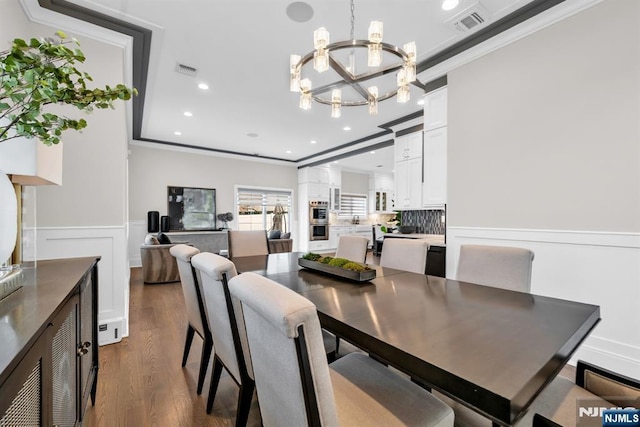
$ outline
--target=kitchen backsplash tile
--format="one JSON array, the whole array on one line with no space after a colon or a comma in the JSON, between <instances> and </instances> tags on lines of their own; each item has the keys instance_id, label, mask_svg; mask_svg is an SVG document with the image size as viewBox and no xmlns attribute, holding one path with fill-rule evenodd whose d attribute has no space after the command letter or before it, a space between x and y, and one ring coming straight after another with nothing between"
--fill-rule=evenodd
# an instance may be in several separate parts
<instances>
[{"instance_id":1,"label":"kitchen backsplash tile","mask_svg":"<svg viewBox=\"0 0 640 427\"><path fill-rule=\"evenodd\" d=\"M402 225L416 226L416 233L433 234L445 234L446 226L445 222L442 220L445 215L445 210L411 210L407 211L402 211Z\"/></svg>"}]
</instances>

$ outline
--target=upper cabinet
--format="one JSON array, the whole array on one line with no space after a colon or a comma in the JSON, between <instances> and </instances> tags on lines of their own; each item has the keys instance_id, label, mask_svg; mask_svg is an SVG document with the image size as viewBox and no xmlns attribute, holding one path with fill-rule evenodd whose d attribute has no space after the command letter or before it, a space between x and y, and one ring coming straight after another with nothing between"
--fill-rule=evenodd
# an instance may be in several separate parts
<instances>
[{"instance_id":1,"label":"upper cabinet","mask_svg":"<svg viewBox=\"0 0 640 427\"><path fill-rule=\"evenodd\" d=\"M314 167L307 167L299 169L298 174L298 183L317 183L329 185L330 177L330 169L325 166L318 166Z\"/></svg>"},{"instance_id":2,"label":"upper cabinet","mask_svg":"<svg viewBox=\"0 0 640 427\"><path fill-rule=\"evenodd\" d=\"M424 208L442 208L446 203L447 197L447 127L443 127L424 133L424 155L423 168L424 172L423 195L422 199Z\"/></svg>"},{"instance_id":3,"label":"upper cabinet","mask_svg":"<svg viewBox=\"0 0 640 427\"><path fill-rule=\"evenodd\" d=\"M443 87L425 95L424 114L424 131L427 132L431 130L447 126L447 88Z\"/></svg>"},{"instance_id":4,"label":"upper cabinet","mask_svg":"<svg viewBox=\"0 0 640 427\"><path fill-rule=\"evenodd\" d=\"M394 208L394 179L392 174L375 173L370 175L369 180L369 213L379 213L392 212Z\"/></svg>"},{"instance_id":5,"label":"upper cabinet","mask_svg":"<svg viewBox=\"0 0 640 427\"><path fill-rule=\"evenodd\" d=\"M422 132L415 132L410 134L404 135L395 139L395 175L394 179L395 183L395 209L420 209L422 206L422 173L423 163L422 159L423 145Z\"/></svg>"},{"instance_id":6,"label":"upper cabinet","mask_svg":"<svg viewBox=\"0 0 640 427\"><path fill-rule=\"evenodd\" d=\"M394 147L394 156L395 162L413 159L422 157L422 137L421 132L416 132L395 138Z\"/></svg>"},{"instance_id":7,"label":"upper cabinet","mask_svg":"<svg viewBox=\"0 0 640 427\"><path fill-rule=\"evenodd\" d=\"M321 201L328 201L330 196L329 191L329 167L306 167L298 170L298 177L299 189L301 192L301 198L303 193L306 200L301 200L304 205L308 205L308 201L314 200Z\"/></svg>"},{"instance_id":8,"label":"upper cabinet","mask_svg":"<svg viewBox=\"0 0 640 427\"><path fill-rule=\"evenodd\" d=\"M422 208L442 209L447 201L447 87L425 94L424 127L424 140L423 177Z\"/></svg>"}]
</instances>

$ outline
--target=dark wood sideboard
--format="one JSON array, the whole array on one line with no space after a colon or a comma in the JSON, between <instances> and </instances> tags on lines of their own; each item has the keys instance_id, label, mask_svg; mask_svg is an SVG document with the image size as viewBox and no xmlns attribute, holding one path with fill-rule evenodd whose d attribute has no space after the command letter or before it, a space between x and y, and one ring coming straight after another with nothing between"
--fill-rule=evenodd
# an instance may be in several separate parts
<instances>
[{"instance_id":1,"label":"dark wood sideboard","mask_svg":"<svg viewBox=\"0 0 640 427\"><path fill-rule=\"evenodd\" d=\"M72 426L81 424L85 407L90 396L94 403L98 373L98 341L97 337L98 287L98 257L38 261L37 267L24 269L25 286L0 302L0 410L0 425Z\"/></svg>"}]
</instances>

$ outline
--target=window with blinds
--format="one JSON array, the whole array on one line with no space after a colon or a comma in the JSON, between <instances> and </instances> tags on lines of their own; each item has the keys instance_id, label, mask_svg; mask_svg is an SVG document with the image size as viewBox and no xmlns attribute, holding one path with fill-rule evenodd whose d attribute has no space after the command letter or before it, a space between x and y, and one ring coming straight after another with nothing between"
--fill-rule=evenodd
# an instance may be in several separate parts
<instances>
[{"instance_id":1,"label":"window with blinds","mask_svg":"<svg viewBox=\"0 0 640 427\"><path fill-rule=\"evenodd\" d=\"M340 198L340 209L339 216L347 216L351 217L356 216L363 218L367 216L367 195L342 194Z\"/></svg>"},{"instance_id":2,"label":"window with blinds","mask_svg":"<svg viewBox=\"0 0 640 427\"><path fill-rule=\"evenodd\" d=\"M238 188L236 204L237 208L237 225L239 230L279 230L282 232L290 231L290 221L291 201L292 195L291 191L284 191L254 188Z\"/></svg>"}]
</instances>

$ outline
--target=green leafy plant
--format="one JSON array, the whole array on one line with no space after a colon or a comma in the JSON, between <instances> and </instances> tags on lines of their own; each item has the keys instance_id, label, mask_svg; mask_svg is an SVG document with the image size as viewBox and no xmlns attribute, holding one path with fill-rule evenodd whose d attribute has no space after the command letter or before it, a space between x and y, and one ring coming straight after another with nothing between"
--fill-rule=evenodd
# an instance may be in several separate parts
<instances>
[{"instance_id":1,"label":"green leafy plant","mask_svg":"<svg viewBox=\"0 0 640 427\"><path fill-rule=\"evenodd\" d=\"M113 102L117 100L128 100L138 92L119 83L114 87L106 86L102 89L87 87L87 82L93 81L90 75L77 69L75 64L85 62L85 57L75 39L68 39L64 32L58 31L55 38L37 39L33 38L28 42L21 39L14 39L9 50L0 52L0 142L18 137L37 138L47 145L58 144L63 131L70 129L81 130L87 126L86 119L74 119L58 115L46 109L46 105L55 104L72 105L85 112L90 112L95 108L113 108Z\"/></svg>"}]
</instances>

